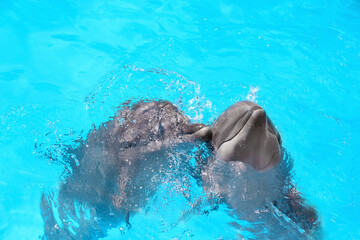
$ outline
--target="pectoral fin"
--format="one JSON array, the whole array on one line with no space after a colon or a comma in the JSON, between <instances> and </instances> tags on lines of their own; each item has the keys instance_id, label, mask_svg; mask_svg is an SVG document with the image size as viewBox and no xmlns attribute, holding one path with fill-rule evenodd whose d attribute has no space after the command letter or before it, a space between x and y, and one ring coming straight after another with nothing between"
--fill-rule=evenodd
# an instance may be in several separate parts
<instances>
[{"instance_id":1,"label":"pectoral fin","mask_svg":"<svg viewBox=\"0 0 360 240\"><path fill-rule=\"evenodd\" d=\"M206 127L203 128L199 130L193 134L191 135L194 136L196 138L203 139L201 140L207 141L211 141L212 137L212 132L211 128L206 126Z\"/></svg>"},{"instance_id":2,"label":"pectoral fin","mask_svg":"<svg viewBox=\"0 0 360 240\"><path fill-rule=\"evenodd\" d=\"M195 124L190 124L186 126L183 132L184 134L189 135L194 138L197 139L199 139L205 141L211 141L212 137L212 132L211 128L203 124L199 123Z\"/></svg>"}]
</instances>

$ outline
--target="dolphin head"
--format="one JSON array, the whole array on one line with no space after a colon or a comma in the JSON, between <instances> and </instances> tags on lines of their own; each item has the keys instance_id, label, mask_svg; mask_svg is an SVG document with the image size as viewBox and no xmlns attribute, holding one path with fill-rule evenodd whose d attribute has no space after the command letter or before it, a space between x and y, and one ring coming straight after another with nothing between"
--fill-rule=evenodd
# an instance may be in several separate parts
<instances>
[{"instance_id":1,"label":"dolphin head","mask_svg":"<svg viewBox=\"0 0 360 240\"><path fill-rule=\"evenodd\" d=\"M225 162L234 161L240 161L248 164L256 170L268 170L277 164L282 157L281 143L281 139L279 134L275 127L262 108L254 102L246 101L242 101L234 104L221 114L217 120L211 125L212 135L211 141L216 150L219 157Z\"/></svg>"}]
</instances>

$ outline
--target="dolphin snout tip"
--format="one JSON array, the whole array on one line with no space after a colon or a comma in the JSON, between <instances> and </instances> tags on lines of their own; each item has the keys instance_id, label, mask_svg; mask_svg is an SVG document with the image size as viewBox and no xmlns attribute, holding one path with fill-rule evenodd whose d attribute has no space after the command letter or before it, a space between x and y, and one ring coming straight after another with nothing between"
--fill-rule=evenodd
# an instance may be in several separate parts
<instances>
[{"instance_id":1,"label":"dolphin snout tip","mask_svg":"<svg viewBox=\"0 0 360 240\"><path fill-rule=\"evenodd\" d=\"M266 124L267 120L267 116L265 110L263 108L259 107L254 109L249 110L251 113L251 118L254 120L250 121L254 123L254 125L261 125Z\"/></svg>"}]
</instances>

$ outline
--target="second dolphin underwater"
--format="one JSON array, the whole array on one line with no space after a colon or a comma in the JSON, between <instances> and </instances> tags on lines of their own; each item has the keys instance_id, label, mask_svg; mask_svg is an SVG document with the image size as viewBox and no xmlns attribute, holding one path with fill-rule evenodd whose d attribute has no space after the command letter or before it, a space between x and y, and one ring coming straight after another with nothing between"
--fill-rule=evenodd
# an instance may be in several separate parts
<instances>
[{"instance_id":1,"label":"second dolphin underwater","mask_svg":"<svg viewBox=\"0 0 360 240\"><path fill-rule=\"evenodd\" d=\"M317 213L313 208L306 206L305 201L288 178L287 168L282 165L283 153L280 135L262 108L254 102L242 101L234 104L221 114L212 125L194 124L169 101L141 101L123 109L111 120L89 133L87 138L78 148L71 150L79 162L72 165L72 174L60 187L58 199L58 213L54 213L51 203L44 196L41 203L42 213L45 223L45 238L52 239L71 237L73 233L65 226L61 229L56 228L56 214L63 218L72 211L76 211L73 201L81 201L93 207L93 214L116 225L120 221L130 222L131 215L143 207L156 191L157 186L153 180L162 172L166 171L170 164L166 157L170 148L190 148L194 144L205 141L211 153L207 159L197 158L198 167L197 176L206 191L217 196L240 216L250 220L256 217L253 211L243 211L251 205L257 208L261 206L274 209L279 213L284 214L304 231L309 232L319 225ZM82 238L95 238L105 236L101 229L101 223L90 231L79 228L76 235Z\"/></svg>"}]
</instances>

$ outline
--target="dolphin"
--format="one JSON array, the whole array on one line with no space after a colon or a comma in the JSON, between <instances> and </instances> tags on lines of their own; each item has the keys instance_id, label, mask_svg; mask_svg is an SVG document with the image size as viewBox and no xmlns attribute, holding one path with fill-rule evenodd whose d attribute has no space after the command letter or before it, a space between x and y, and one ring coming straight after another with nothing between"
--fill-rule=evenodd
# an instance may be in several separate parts
<instances>
[{"instance_id":1,"label":"dolphin","mask_svg":"<svg viewBox=\"0 0 360 240\"><path fill-rule=\"evenodd\" d=\"M58 196L43 194L41 201L42 214L45 224L45 239L71 239L75 237L90 239L104 237L109 226L114 226L125 221L130 227L130 216L145 206L147 202L156 191L158 186L165 177L164 173L170 169L169 152L174 151L174 148L188 148L190 152L194 143L193 134L204 128L205 124L191 123L189 118L170 102L161 100L155 101L148 101L144 100L136 103L125 103L119 110L112 119L90 130L85 140L81 140L76 148L70 148L68 153L69 159L68 164L71 172L64 182L60 183ZM90 217L78 209L85 205L90 211ZM75 221L79 223L79 227L75 228L70 224ZM64 224L58 221L57 219L63 220ZM67 219L69 224L65 224Z\"/></svg>"},{"instance_id":2,"label":"dolphin","mask_svg":"<svg viewBox=\"0 0 360 240\"><path fill-rule=\"evenodd\" d=\"M221 197L230 208L241 210L240 216L250 205L255 209L262 205L284 214L289 218L304 231L313 232L320 224L316 210L312 207L307 205L299 192L291 181L289 165L284 160L284 151L280 134L262 107L252 101L240 101L227 108L210 126L206 126L195 132L192 136L210 142L214 149L214 156L202 174L204 189ZM250 217L251 213L247 212L246 217Z\"/></svg>"}]
</instances>

